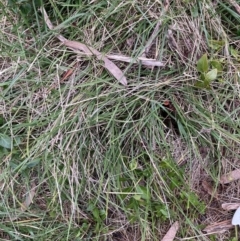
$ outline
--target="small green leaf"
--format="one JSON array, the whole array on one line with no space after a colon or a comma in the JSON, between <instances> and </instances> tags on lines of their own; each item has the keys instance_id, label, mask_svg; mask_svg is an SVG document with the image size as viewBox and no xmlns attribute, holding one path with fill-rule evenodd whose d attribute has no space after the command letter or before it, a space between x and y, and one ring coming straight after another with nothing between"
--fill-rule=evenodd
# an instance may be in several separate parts
<instances>
[{"instance_id":1,"label":"small green leaf","mask_svg":"<svg viewBox=\"0 0 240 241\"><path fill-rule=\"evenodd\" d=\"M137 186L136 188L138 193L140 194L142 198L146 200L150 200L150 196L149 189L143 186Z\"/></svg>"},{"instance_id":2,"label":"small green leaf","mask_svg":"<svg viewBox=\"0 0 240 241\"><path fill-rule=\"evenodd\" d=\"M209 68L208 63L207 55L206 53L198 60L197 65L197 69L198 71L203 73L208 71Z\"/></svg>"},{"instance_id":3,"label":"small green leaf","mask_svg":"<svg viewBox=\"0 0 240 241\"><path fill-rule=\"evenodd\" d=\"M225 41L222 40L218 41L220 40L215 40L211 39L213 40L209 40L209 45L212 49L217 50L221 48L225 45Z\"/></svg>"},{"instance_id":4,"label":"small green leaf","mask_svg":"<svg viewBox=\"0 0 240 241\"><path fill-rule=\"evenodd\" d=\"M239 57L239 53L238 52L235 48L231 47L230 46L230 51L231 55L237 59Z\"/></svg>"},{"instance_id":5,"label":"small green leaf","mask_svg":"<svg viewBox=\"0 0 240 241\"><path fill-rule=\"evenodd\" d=\"M137 168L137 164L138 165L136 160L132 160L130 163L129 168L130 166L131 171L135 170Z\"/></svg>"},{"instance_id":6,"label":"small green leaf","mask_svg":"<svg viewBox=\"0 0 240 241\"><path fill-rule=\"evenodd\" d=\"M17 136L16 136L14 140L14 146L17 146L21 144L22 142L21 138Z\"/></svg>"},{"instance_id":7,"label":"small green leaf","mask_svg":"<svg viewBox=\"0 0 240 241\"><path fill-rule=\"evenodd\" d=\"M122 193L119 195L121 199L125 199L128 195L130 192L130 195L133 191L133 187L126 187L128 188L123 188Z\"/></svg>"},{"instance_id":8,"label":"small green leaf","mask_svg":"<svg viewBox=\"0 0 240 241\"><path fill-rule=\"evenodd\" d=\"M212 70L208 72L205 76L205 80L209 82L210 82L216 79L217 77L218 70L216 69L212 69Z\"/></svg>"},{"instance_id":9,"label":"small green leaf","mask_svg":"<svg viewBox=\"0 0 240 241\"><path fill-rule=\"evenodd\" d=\"M141 199L141 195L134 195L133 198L138 201L142 200Z\"/></svg>"},{"instance_id":10,"label":"small green leaf","mask_svg":"<svg viewBox=\"0 0 240 241\"><path fill-rule=\"evenodd\" d=\"M32 168L36 166L40 163L41 159L39 158L35 158L37 159L34 159L27 163L27 168Z\"/></svg>"},{"instance_id":11,"label":"small green leaf","mask_svg":"<svg viewBox=\"0 0 240 241\"><path fill-rule=\"evenodd\" d=\"M191 9L191 14L193 18L195 18L199 16L199 14L198 5L196 5L192 8Z\"/></svg>"},{"instance_id":12,"label":"small green leaf","mask_svg":"<svg viewBox=\"0 0 240 241\"><path fill-rule=\"evenodd\" d=\"M210 89L210 83L209 82L205 80L206 81L198 81L195 83L195 87L197 87L203 89Z\"/></svg>"},{"instance_id":13,"label":"small green leaf","mask_svg":"<svg viewBox=\"0 0 240 241\"><path fill-rule=\"evenodd\" d=\"M100 214L98 208L94 208L92 211L92 213L94 217L96 220L97 221L101 221Z\"/></svg>"},{"instance_id":14,"label":"small green leaf","mask_svg":"<svg viewBox=\"0 0 240 241\"><path fill-rule=\"evenodd\" d=\"M220 61L216 60L212 60L211 63L212 66L218 70L218 72L221 72L223 68L222 67L222 63Z\"/></svg>"},{"instance_id":15,"label":"small green leaf","mask_svg":"<svg viewBox=\"0 0 240 241\"><path fill-rule=\"evenodd\" d=\"M95 205L91 202L90 202L87 208L87 211L93 212L92 211L95 207Z\"/></svg>"},{"instance_id":16,"label":"small green leaf","mask_svg":"<svg viewBox=\"0 0 240 241\"><path fill-rule=\"evenodd\" d=\"M3 148L11 149L12 147L12 142L10 137L4 134L0 134L0 146L5 147Z\"/></svg>"},{"instance_id":17,"label":"small green leaf","mask_svg":"<svg viewBox=\"0 0 240 241\"><path fill-rule=\"evenodd\" d=\"M106 211L103 209L102 208L99 212L100 216L102 220L105 220L107 216Z\"/></svg>"},{"instance_id":18,"label":"small green leaf","mask_svg":"<svg viewBox=\"0 0 240 241\"><path fill-rule=\"evenodd\" d=\"M201 73L200 76L201 81L205 81L205 73Z\"/></svg>"},{"instance_id":19,"label":"small green leaf","mask_svg":"<svg viewBox=\"0 0 240 241\"><path fill-rule=\"evenodd\" d=\"M160 211L162 214L163 215L165 216L163 217L169 218L169 212L165 209L160 209Z\"/></svg>"}]
</instances>

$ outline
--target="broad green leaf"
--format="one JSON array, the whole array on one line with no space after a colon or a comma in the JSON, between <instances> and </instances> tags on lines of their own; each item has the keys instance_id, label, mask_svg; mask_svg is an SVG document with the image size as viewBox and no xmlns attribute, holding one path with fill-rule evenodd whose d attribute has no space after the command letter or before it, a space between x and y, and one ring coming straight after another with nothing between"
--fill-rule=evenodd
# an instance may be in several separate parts
<instances>
[{"instance_id":1,"label":"broad green leaf","mask_svg":"<svg viewBox=\"0 0 240 241\"><path fill-rule=\"evenodd\" d=\"M10 137L4 134L0 134L0 146L5 147L3 148L11 149L12 146L12 142Z\"/></svg>"},{"instance_id":2,"label":"broad green leaf","mask_svg":"<svg viewBox=\"0 0 240 241\"><path fill-rule=\"evenodd\" d=\"M218 70L218 72L221 72L223 68L222 67L222 63L220 61L216 60L212 60L211 63L212 66Z\"/></svg>"},{"instance_id":3,"label":"broad green leaf","mask_svg":"<svg viewBox=\"0 0 240 241\"><path fill-rule=\"evenodd\" d=\"M197 69L198 71L203 73L208 71L209 67L208 64L208 60L206 52L198 61L197 64Z\"/></svg>"},{"instance_id":4,"label":"broad green leaf","mask_svg":"<svg viewBox=\"0 0 240 241\"><path fill-rule=\"evenodd\" d=\"M212 70L208 72L205 76L205 80L209 82L210 82L216 79L217 77L218 70L216 69L212 69Z\"/></svg>"}]
</instances>

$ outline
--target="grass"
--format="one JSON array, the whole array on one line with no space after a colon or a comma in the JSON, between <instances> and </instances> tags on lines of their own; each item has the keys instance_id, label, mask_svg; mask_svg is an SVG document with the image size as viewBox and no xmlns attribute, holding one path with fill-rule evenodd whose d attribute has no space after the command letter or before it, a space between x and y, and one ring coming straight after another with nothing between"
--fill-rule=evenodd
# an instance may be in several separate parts
<instances>
[{"instance_id":1,"label":"grass","mask_svg":"<svg viewBox=\"0 0 240 241\"><path fill-rule=\"evenodd\" d=\"M149 55L165 63L164 67L151 68L136 64L114 61L125 73L129 84L125 88L105 70L101 62L93 57L78 56L64 46L57 40L55 32L48 29L40 12L38 2L26 1L5 1L1 4L0 17L1 21L0 42L1 57L0 82L1 93L0 102L0 154L1 158L0 181L1 191L0 214L0 240L104 240L108 241L127 240L161 240L174 221L179 221L180 225L176 240L234 240L235 232L206 235L202 230L206 225L232 218L232 213L222 210L220 204L224 202L237 202L239 194L237 181L221 188L219 184L220 176L239 167L240 128L239 117L240 109L239 72L239 16L227 1L220 1L216 4L212 1L172 1L165 14L160 15L164 4L159 1L69 1L45 1L44 6L58 33L71 40L79 41L107 54L123 54L136 59L143 51L161 15L161 25ZM222 66L222 70L209 86L196 87L201 77L196 64L205 52L210 60L214 59ZM218 200L208 193L201 183L206 180L217 191ZM64 75L71 67L73 71L70 77L62 81Z\"/></svg>"}]
</instances>

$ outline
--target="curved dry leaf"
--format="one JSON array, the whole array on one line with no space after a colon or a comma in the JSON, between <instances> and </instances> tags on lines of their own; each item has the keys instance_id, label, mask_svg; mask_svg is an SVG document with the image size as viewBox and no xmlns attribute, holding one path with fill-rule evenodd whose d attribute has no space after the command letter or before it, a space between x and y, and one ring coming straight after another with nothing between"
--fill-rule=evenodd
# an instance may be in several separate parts
<instances>
[{"instance_id":1,"label":"curved dry leaf","mask_svg":"<svg viewBox=\"0 0 240 241\"><path fill-rule=\"evenodd\" d=\"M173 224L166 234L161 241L173 241L179 228L179 222L177 221L174 223Z\"/></svg>"},{"instance_id":2,"label":"curved dry leaf","mask_svg":"<svg viewBox=\"0 0 240 241\"><path fill-rule=\"evenodd\" d=\"M240 203L224 203L221 205L222 209L229 211L227 210L235 210L239 208L240 207Z\"/></svg>"},{"instance_id":3,"label":"curved dry leaf","mask_svg":"<svg viewBox=\"0 0 240 241\"><path fill-rule=\"evenodd\" d=\"M74 41L69 40L65 38L61 35L58 35L57 37L65 46L70 48L74 50L80 50L84 52L86 54L91 54L95 55L98 59L104 61L104 66L120 83L126 86L127 84L127 80L122 71L111 61L101 53L95 49L91 47L89 47L84 44L80 42ZM53 29L53 26L44 8L42 6L41 10L44 16L44 19L49 29Z\"/></svg>"},{"instance_id":4,"label":"curved dry leaf","mask_svg":"<svg viewBox=\"0 0 240 241\"><path fill-rule=\"evenodd\" d=\"M236 180L240 179L240 169L237 169L229 173L222 175L220 179L220 183L222 184L226 184Z\"/></svg>"},{"instance_id":5,"label":"curved dry leaf","mask_svg":"<svg viewBox=\"0 0 240 241\"><path fill-rule=\"evenodd\" d=\"M80 50L88 54L94 54L99 60L103 60L105 65L104 66L118 81L124 85L127 85L127 81L126 78L121 70L111 61L98 51L95 49L91 47L87 47L86 45L76 41L74 41L67 40L63 42L65 46L70 47L70 48Z\"/></svg>"},{"instance_id":6,"label":"curved dry leaf","mask_svg":"<svg viewBox=\"0 0 240 241\"><path fill-rule=\"evenodd\" d=\"M206 227L203 231L209 234L217 233L221 233L225 232L234 227L231 223L231 219L223 221L222 222L214 223Z\"/></svg>"},{"instance_id":7,"label":"curved dry leaf","mask_svg":"<svg viewBox=\"0 0 240 241\"><path fill-rule=\"evenodd\" d=\"M25 212L30 205L33 201L33 199L35 195L36 191L35 193L36 190L35 185L33 187L26 196L25 200L21 205L21 211L24 212Z\"/></svg>"}]
</instances>

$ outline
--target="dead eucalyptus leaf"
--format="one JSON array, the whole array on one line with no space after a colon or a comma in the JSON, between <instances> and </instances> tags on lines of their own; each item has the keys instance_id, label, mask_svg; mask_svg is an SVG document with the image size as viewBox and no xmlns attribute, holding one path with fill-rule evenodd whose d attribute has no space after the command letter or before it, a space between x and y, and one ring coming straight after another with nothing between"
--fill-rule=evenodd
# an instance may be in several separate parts
<instances>
[{"instance_id":1,"label":"dead eucalyptus leaf","mask_svg":"<svg viewBox=\"0 0 240 241\"><path fill-rule=\"evenodd\" d=\"M126 78L123 73L114 63L104 56L98 51L95 49L91 47L88 47L80 42L67 40L63 42L65 46L66 46L72 49L75 49L83 51L88 54L91 53L92 53L100 60L104 61L104 66L118 81L124 85L127 85L127 81Z\"/></svg>"},{"instance_id":2,"label":"dead eucalyptus leaf","mask_svg":"<svg viewBox=\"0 0 240 241\"><path fill-rule=\"evenodd\" d=\"M173 224L166 234L161 241L173 241L179 228L179 222L177 221L174 223Z\"/></svg>"},{"instance_id":3,"label":"dead eucalyptus leaf","mask_svg":"<svg viewBox=\"0 0 240 241\"><path fill-rule=\"evenodd\" d=\"M227 210L235 210L239 208L240 207L240 203L224 203L221 205L222 209L229 211Z\"/></svg>"},{"instance_id":4,"label":"dead eucalyptus leaf","mask_svg":"<svg viewBox=\"0 0 240 241\"><path fill-rule=\"evenodd\" d=\"M220 181L221 184L226 184L237 180L240 179L240 169L237 169L233 171L228 173L221 176Z\"/></svg>"},{"instance_id":5,"label":"dead eucalyptus leaf","mask_svg":"<svg viewBox=\"0 0 240 241\"><path fill-rule=\"evenodd\" d=\"M35 183L32 188L29 192L30 193L27 193L25 200L21 205L21 211L24 212L25 212L33 201L33 199L35 195L36 192Z\"/></svg>"},{"instance_id":6,"label":"dead eucalyptus leaf","mask_svg":"<svg viewBox=\"0 0 240 241\"><path fill-rule=\"evenodd\" d=\"M82 43L81 42L73 41L67 39L61 35L58 35L57 37L65 46L70 48L74 50L73 51L77 50L81 50L82 51L86 54L91 55L91 54L95 55L98 59L104 61L104 66L119 82L125 86L127 85L127 80L122 71L111 61L101 53L95 49L91 47L89 47ZM52 30L54 28L44 8L42 6L41 11L44 15L44 19L50 30L51 29Z\"/></svg>"}]
</instances>

